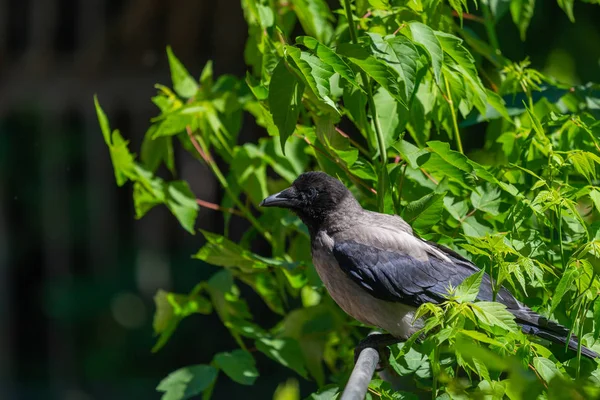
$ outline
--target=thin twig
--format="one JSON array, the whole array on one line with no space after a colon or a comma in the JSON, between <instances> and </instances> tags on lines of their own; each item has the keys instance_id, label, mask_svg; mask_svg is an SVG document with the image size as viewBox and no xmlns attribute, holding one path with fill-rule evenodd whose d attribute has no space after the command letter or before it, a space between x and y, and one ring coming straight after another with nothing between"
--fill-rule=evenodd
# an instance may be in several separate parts
<instances>
[{"instance_id":1,"label":"thin twig","mask_svg":"<svg viewBox=\"0 0 600 400\"><path fill-rule=\"evenodd\" d=\"M456 110L454 104L451 93L449 83L446 76L444 74L444 80L447 92L448 99L448 103L450 107L455 138L458 151L462 154L464 154L459 130L457 120Z\"/></svg>"},{"instance_id":2,"label":"thin twig","mask_svg":"<svg viewBox=\"0 0 600 400\"><path fill-rule=\"evenodd\" d=\"M372 120L374 125L380 154L381 162L380 171L378 175L378 203L379 211L383 212L384 204L384 191L385 187L384 176L386 166L387 158L385 143L373 96L373 92L367 74L361 70L362 85L367 94L367 101ZM355 25L353 21L353 16L351 8L351 0L344 0L344 6L348 23L351 42L355 44L359 43ZM368 129L364 130L368 132Z\"/></svg>"},{"instance_id":3,"label":"thin twig","mask_svg":"<svg viewBox=\"0 0 600 400\"><path fill-rule=\"evenodd\" d=\"M377 195L377 191L352 174L340 160L339 158L334 158L329 154L323 151L310 142L310 140L306 137L298 134L294 134L294 136L299 138L303 140L316 151L318 152L330 160L338 165L347 173L349 177L353 182L362 186L376 195Z\"/></svg>"},{"instance_id":4,"label":"thin twig","mask_svg":"<svg viewBox=\"0 0 600 400\"><path fill-rule=\"evenodd\" d=\"M485 20L482 18L478 16L472 14L466 13L462 13L462 18L465 19L470 20L481 23L485 23ZM455 17L459 17L459 14L455 11L453 9L452 14Z\"/></svg>"},{"instance_id":5,"label":"thin twig","mask_svg":"<svg viewBox=\"0 0 600 400\"><path fill-rule=\"evenodd\" d=\"M190 140L195 148L199 154L207 164L211 164L213 161L209 154L205 153L200 146L198 142L195 138L193 134L192 130L190 126L186 126L186 130L190 139Z\"/></svg>"},{"instance_id":6,"label":"thin twig","mask_svg":"<svg viewBox=\"0 0 600 400\"><path fill-rule=\"evenodd\" d=\"M370 156L368 151L357 142L354 140L347 134L338 127L335 127L335 129L340 135L349 140L351 144L367 157L369 157Z\"/></svg>"},{"instance_id":7,"label":"thin twig","mask_svg":"<svg viewBox=\"0 0 600 400\"><path fill-rule=\"evenodd\" d=\"M401 30L406 26L406 23L402 23L393 33L392 35L394 35L394 36Z\"/></svg>"},{"instance_id":8,"label":"thin twig","mask_svg":"<svg viewBox=\"0 0 600 400\"><path fill-rule=\"evenodd\" d=\"M232 208L225 208L217 204L203 200L199 199L196 199L196 202L199 206L217 211L220 211L233 214L239 216L244 217L244 214L239 211Z\"/></svg>"},{"instance_id":9,"label":"thin twig","mask_svg":"<svg viewBox=\"0 0 600 400\"><path fill-rule=\"evenodd\" d=\"M186 126L186 130L194 146L199 153L209 166L221 185L243 215L252 225L270 244L274 244L274 243L271 233L264 228L248 208L241 201L237 195L233 192L228 183L227 180L217 165L208 154L207 147L204 143L200 135L197 141L193 136L193 133L190 126Z\"/></svg>"},{"instance_id":10,"label":"thin twig","mask_svg":"<svg viewBox=\"0 0 600 400\"><path fill-rule=\"evenodd\" d=\"M422 168L420 168L421 172L430 180L435 184L438 185L439 182L429 174Z\"/></svg>"}]
</instances>

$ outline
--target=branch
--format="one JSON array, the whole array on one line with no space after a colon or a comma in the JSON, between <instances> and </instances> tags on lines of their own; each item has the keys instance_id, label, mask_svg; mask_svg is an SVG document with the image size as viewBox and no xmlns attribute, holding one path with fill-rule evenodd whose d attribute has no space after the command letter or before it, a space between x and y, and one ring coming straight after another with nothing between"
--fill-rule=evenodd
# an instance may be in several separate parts
<instances>
[{"instance_id":1,"label":"branch","mask_svg":"<svg viewBox=\"0 0 600 400\"><path fill-rule=\"evenodd\" d=\"M186 126L186 130L190 139L190 140L195 148L199 154L207 164L211 164L213 161L209 155L203 151L201 147L193 135L193 134L192 130L190 126Z\"/></svg>"},{"instance_id":2,"label":"branch","mask_svg":"<svg viewBox=\"0 0 600 400\"><path fill-rule=\"evenodd\" d=\"M379 352L373 348L367 347L361 351L348 382L340 399L341 400L364 400L370 382L379 361Z\"/></svg>"},{"instance_id":3,"label":"branch","mask_svg":"<svg viewBox=\"0 0 600 400\"><path fill-rule=\"evenodd\" d=\"M274 243L271 233L264 228L248 208L241 201L237 195L233 193L226 179L216 163L212 159L207 151L207 147L201 137L199 137L200 141L199 143L193 136L193 132L190 126L186 126L186 130L194 146L203 159L204 159L224 189L231 198L234 203L239 209L242 214L252 225L270 244Z\"/></svg>"},{"instance_id":4,"label":"branch","mask_svg":"<svg viewBox=\"0 0 600 400\"><path fill-rule=\"evenodd\" d=\"M244 218L244 214L239 211L232 208L224 208L217 204L203 200L199 199L196 199L196 203L200 206L206 208L218 211L220 211L233 214Z\"/></svg>"}]
</instances>

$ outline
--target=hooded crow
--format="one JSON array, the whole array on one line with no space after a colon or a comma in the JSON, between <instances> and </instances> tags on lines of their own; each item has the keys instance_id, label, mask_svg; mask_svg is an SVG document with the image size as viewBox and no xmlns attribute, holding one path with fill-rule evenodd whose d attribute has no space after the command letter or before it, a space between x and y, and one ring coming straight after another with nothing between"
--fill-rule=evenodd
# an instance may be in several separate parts
<instances>
[{"instance_id":1,"label":"hooded crow","mask_svg":"<svg viewBox=\"0 0 600 400\"><path fill-rule=\"evenodd\" d=\"M423 326L423 321L412 322L415 310L424 303L440 304L446 300L447 288L451 285L455 287L471 274L481 271L478 267L455 252L435 243L424 240L415 235L408 223L398 216L364 210L348 189L338 180L322 172L308 172L299 176L289 188L265 198L260 206L288 208L299 216L310 232L313 263L321 279L334 301L349 315L363 323L384 329L397 341L405 340ZM570 338L568 329L539 315L517 300L509 291L502 287L497 294L495 301L502 303L514 316L523 331L557 343L567 344L570 349L577 350L577 340ZM492 301L493 297L489 275L484 274L477 299L483 301ZM594 359L598 354L582 346L582 354Z\"/></svg>"}]
</instances>

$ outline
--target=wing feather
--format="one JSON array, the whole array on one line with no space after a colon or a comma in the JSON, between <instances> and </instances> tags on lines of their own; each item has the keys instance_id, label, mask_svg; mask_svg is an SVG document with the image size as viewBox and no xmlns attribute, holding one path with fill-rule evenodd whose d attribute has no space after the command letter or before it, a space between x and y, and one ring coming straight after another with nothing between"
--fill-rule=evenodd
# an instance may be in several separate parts
<instances>
[{"instance_id":1,"label":"wing feather","mask_svg":"<svg viewBox=\"0 0 600 400\"><path fill-rule=\"evenodd\" d=\"M384 250L350 240L335 242L333 249L333 254L343 271L354 281L373 296L383 300L397 302L417 307L426 302L440 303L444 301L450 285L455 287L466 278L480 269L465 259L454 257L452 253L445 253L448 257L446 261L432 256L427 259L418 259L396 251ZM519 302L507 291L503 288L497 296L497 301L505 304L508 308L520 309ZM492 292L489 276L484 274L478 300L492 301Z\"/></svg>"}]
</instances>

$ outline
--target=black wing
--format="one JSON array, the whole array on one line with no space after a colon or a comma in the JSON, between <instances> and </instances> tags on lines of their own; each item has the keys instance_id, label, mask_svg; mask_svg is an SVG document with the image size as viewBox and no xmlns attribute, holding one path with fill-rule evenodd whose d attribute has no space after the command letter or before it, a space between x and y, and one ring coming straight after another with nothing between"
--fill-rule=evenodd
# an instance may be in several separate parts
<instances>
[{"instance_id":1,"label":"black wing","mask_svg":"<svg viewBox=\"0 0 600 400\"><path fill-rule=\"evenodd\" d=\"M333 254L341 268L350 278L373 296L379 299L394 302L399 302L416 307L428 302L435 303L444 302L449 284L455 287L466 278L480 269L455 252L435 243L423 241L444 253L451 260L447 262L431 255L427 261L421 261L408 255L392 251L381 250L374 247L348 240L334 243ZM569 330L563 326L541 316L516 300L512 294L502 287L496 297L496 301L506 305L507 309L515 315L515 320L527 334L532 334L562 344L568 343L570 349L576 351L578 347L577 339L569 334ZM477 300L492 301L493 298L489 276L484 273ZM582 354L591 358L598 357L596 353L582 346Z\"/></svg>"},{"instance_id":2,"label":"black wing","mask_svg":"<svg viewBox=\"0 0 600 400\"><path fill-rule=\"evenodd\" d=\"M457 254L439 245L435 247L443 251L451 261L447 262L431 255L427 261L422 261L405 254L380 249L349 240L335 243L333 250L333 254L341 268L350 278L373 296L382 300L397 302L417 307L426 302L439 303L444 301L450 285L456 287L466 278L480 269ZM478 297L479 300L492 301L492 292L489 276L484 274ZM503 288L498 294L496 300L504 304L509 308L519 308L519 302L507 291Z\"/></svg>"}]
</instances>

